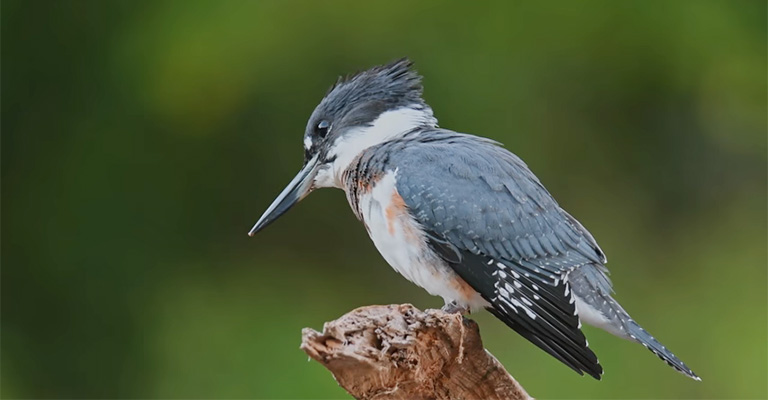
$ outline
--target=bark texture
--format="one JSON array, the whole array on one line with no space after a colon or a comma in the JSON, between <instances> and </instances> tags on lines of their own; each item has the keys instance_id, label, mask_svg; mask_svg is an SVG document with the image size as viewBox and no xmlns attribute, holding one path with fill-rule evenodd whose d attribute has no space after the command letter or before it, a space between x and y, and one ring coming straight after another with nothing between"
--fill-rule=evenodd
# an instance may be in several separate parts
<instances>
[{"instance_id":1,"label":"bark texture","mask_svg":"<svg viewBox=\"0 0 768 400\"><path fill-rule=\"evenodd\" d=\"M457 314L451 314L438 310L421 311L409 304L361 307L346 314L337 320L325 323L322 333L306 328L302 331L302 350L330 370L339 384L353 396L358 399L530 399L526 392L493 356L484 349L476 323Z\"/></svg>"}]
</instances>

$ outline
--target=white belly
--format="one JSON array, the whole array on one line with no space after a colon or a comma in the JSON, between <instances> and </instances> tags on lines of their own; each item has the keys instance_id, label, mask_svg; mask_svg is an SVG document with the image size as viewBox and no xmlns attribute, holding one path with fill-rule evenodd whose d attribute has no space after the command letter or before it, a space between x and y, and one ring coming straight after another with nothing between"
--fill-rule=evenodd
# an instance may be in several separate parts
<instances>
[{"instance_id":1,"label":"white belly","mask_svg":"<svg viewBox=\"0 0 768 400\"><path fill-rule=\"evenodd\" d=\"M444 261L427 246L421 227L409 214L395 186L396 171L388 171L369 192L361 195L358 203L361 217L375 246L387 262L399 273L431 294L441 296L446 303L454 301L461 306L476 310L490 306L487 302L452 270Z\"/></svg>"},{"instance_id":2,"label":"white belly","mask_svg":"<svg viewBox=\"0 0 768 400\"><path fill-rule=\"evenodd\" d=\"M625 331L623 324L616 321L616 319L609 319L600 311L578 296L574 292L575 306L580 320L590 325L604 330L614 335L625 339L629 339L629 333Z\"/></svg>"}]
</instances>

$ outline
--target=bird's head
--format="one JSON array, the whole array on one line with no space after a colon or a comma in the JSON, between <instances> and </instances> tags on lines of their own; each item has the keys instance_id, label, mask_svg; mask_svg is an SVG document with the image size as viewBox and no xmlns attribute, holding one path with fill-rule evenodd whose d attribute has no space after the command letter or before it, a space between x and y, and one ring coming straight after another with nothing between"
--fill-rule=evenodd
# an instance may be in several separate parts
<instances>
[{"instance_id":1,"label":"bird's head","mask_svg":"<svg viewBox=\"0 0 768 400\"><path fill-rule=\"evenodd\" d=\"M309 118L304 135L304 165L302 169L272 203L249 233L251 236L275 220L316 188L329 187L342 187L341 176L353 160L364 150L370 147L399 137L420 127L434 127L437 123L430 108L422 98L421 76L412 69L412 63L404 58L386 65L376 67L339 80L330 89Z\"/></svg>"}]
</instances>

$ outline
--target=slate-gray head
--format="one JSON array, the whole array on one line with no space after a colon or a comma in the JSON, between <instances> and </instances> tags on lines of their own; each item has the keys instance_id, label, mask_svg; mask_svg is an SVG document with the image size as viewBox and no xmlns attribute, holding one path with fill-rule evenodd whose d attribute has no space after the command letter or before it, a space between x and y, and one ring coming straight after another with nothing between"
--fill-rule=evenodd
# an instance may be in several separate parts
<instances>
[{"instance_id":1,"label":"slate-gray head","mask_svg":"<svg viewBox=\"0 0 768 400\"><path fill-rule=\"evenodd\" d=\"M341 175L350 163L366 148L398 137L422 126L434 127L437 123L430 108L422 98L421 76L412 69L412 63L405 58L382 66L378 66L337 81L330 89L309 118L304 135L305 160L303 168L273 202L248 234L253 235L275 220L316 188L329 187L341 187Z\"/></svg>"}]
</instances>

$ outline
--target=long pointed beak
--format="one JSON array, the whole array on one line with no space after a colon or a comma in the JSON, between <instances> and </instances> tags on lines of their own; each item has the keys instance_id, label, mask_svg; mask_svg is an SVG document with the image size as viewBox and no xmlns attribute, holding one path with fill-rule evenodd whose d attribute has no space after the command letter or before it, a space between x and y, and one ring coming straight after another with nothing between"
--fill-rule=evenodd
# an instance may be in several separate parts
<instances>
[{"instance_id":1,"label":"long pointed beak","mask_svg":"<svg viewBox=\"0 0 768 400\"><path fill-rule=\"evenodd\" d=\"M310 160L278 196L264 213L248 234L252 236L277 219L302 199L308 195L311 190L312 183L317 172L317 168L319 164L317 155Z\"/></svg>"}]
</instances>

